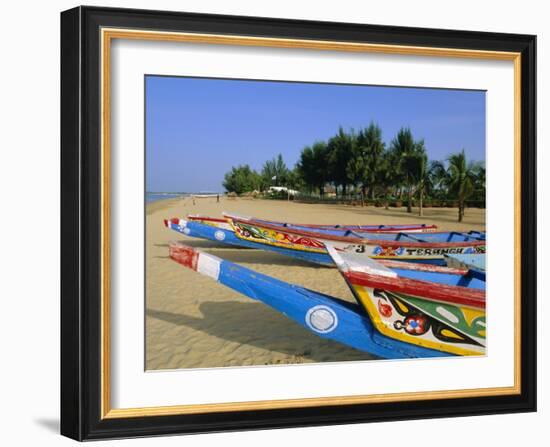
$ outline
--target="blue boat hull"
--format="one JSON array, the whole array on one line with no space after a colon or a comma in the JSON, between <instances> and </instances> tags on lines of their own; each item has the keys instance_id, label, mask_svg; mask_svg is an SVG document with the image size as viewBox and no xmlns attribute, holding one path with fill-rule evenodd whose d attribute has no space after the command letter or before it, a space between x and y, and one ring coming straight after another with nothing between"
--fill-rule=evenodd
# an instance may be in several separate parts
<instances>
[{"instance_id":1,"label":"blue boat hull","mask_svg":"<svg viewBox=\"0 0 550 447\"><path fill-rule=\"evenodd\" d=\"M289 249L258 243L248 241L238 238L233 231L219 228L213 226L191 221L187 221L185 226L179 225L167 220L167 225L173 230L186 236L195 237L233 246L257 249L275 252L285 256L289 256L294 258L313 263L328 266L334 266L334 262L328 253L316 253Z\"/></svg>"},{"instance_id":2,"label":"blue boat hull","mask_svg":"<svg viewBox=\"0 0 550 447\"><path fill-rule=\"evenodd\" d=\"M267 244L254 242L237 237L233 231L193 221L185 221L185 225L180 225L167 219L166 225L173 230L186 236L195 237L233 246L257 249L274 252L286 256L316 264L334 267L334 262L328 253L322 253L291 249ZM447 265L446 260L442 258L440 259L415 259L412 262L419 263L444 266ZM395 258L395 260L406 262L411 262L411 260Z\"/></svg>"},{"instance_id":3,"label":"blue boat hull","mask_svg":"<svg viewBox=\"0 0 550 447\"><path fill-rule=\"evenodd\" d=\"M357 305L267 276L241 266L198 251L191 248L174 244L170 249L170 256L179 263L209 276L220 283L251 298L262 302L284 315L321 338L329 339L383 358L392 359L438 357L446 357L450 354L399 341L383 335L375 329L367 314ZM190 261L190 252L197 258ZM184 250L184 255L179 254L177 250Z\"/></svg>"}]
</instances>

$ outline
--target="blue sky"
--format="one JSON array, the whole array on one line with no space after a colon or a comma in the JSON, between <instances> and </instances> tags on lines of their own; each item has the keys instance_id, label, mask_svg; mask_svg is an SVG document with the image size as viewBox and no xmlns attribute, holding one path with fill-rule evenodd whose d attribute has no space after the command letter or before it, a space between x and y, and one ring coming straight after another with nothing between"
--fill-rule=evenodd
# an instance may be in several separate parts
<instances>
[{"instance_id":1,"label":"blue sky","mask_svg":"<svg viewBox=\"0 0 550 447\"><path fill-rule=\"evenodd\" d=\"M259 171L264 162L281 153L288 167L294 166L303 147L319 140L327 140L338 131L339 125L345 129L366 127L372 120L380 125L387 146L402 126L410 127L416 139L424 138L429 159L444 160L452 153L464 148L469 160L485 160L485 92L473 91L324 84L228 80L174 77L146 76L146 190L154 192L180 192L223 191L222 182L224 174L233 166L246 163Z\"/></svg>"}]
</instances>

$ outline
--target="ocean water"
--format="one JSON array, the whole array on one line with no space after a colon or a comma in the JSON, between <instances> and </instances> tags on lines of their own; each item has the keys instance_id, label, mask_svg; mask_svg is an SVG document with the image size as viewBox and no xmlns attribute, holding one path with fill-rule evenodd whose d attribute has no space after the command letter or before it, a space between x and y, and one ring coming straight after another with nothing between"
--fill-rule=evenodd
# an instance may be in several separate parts
<instances>
[{"instance_id":1,"label":"ocean water","mask_svg":"<svg viewBox=\"0 0 550 447\"><path fill-rule=\"evenodd\" d=\"M214 197L218 194L221 195L222 193L211 192L210 191L206 192L191 193L183 192L177 192L173 193L165 192L146 192L145 199L146 203L150 203L161 200L169 199L190 197L194 195L200 195L198 196L208 195Z\"/></svg>"},{"instance_id":2,"label":"ocean water","mask_svg":"<svg viewBox=\"0 0 550 447\"><path fill-rule=\"evenodd\" d=\"M190 195L191 194L183 193L156 193L146 192L145 200L147 204L148 203L154 202L160 200L171 199L179 197L186 197Z\"/></svg>"}]
</instances>

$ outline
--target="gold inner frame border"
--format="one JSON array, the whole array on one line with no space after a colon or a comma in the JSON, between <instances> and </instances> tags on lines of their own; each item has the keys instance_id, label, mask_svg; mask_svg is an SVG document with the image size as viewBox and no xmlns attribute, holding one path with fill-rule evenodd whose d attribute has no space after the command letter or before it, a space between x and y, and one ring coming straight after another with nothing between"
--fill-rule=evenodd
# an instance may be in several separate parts
<instances>
[{"instance_id":1,"label":"gold inner frame border","mask_svg":"<svg viewBox=\"0 0 550 447\"><path fill-rule=\"evenodd\" d=\"M101 405L101 419L192 414L310 407L424 400L429 399L450 399L521 394L521 388L521 177L521 53L447 48L293 39L172 32L111 28L101 28L101 39L101 193L101 357L100 361ZM515 190L514 205L514 266L515 276L514 299L515 324L514 329L514 385L507 387L484 388L380 394L293 399L145 407L137 408L111 408L110 363L110 151L110 101L111 43L113 39L120 39L249 46L280 48L373 53L514 61L514 183Z\"/></svg>"}]
</instances>

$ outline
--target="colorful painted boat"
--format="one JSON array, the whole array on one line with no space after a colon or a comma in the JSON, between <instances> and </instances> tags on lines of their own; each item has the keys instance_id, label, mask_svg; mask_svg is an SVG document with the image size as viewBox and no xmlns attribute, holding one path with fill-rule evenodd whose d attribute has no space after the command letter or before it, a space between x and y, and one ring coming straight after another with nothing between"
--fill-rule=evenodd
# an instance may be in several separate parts
<instances>
[{"instance_id":1,"label":"colorful painted boat","mask_svg":"<svg viewBox=\"0 0 550 447\"><path fill-rule=\"evenodd\" d=\"M458 355L484 355L486 343L485 290L486 273L478 270L453 268L392 261L379 262L358 255L338 251L333 245L327 248L358 301L362 305L376 329L386 336L405 342Z\"/></svg>"},{"instance_id":2,"label":"colorful painted boat","mask_svg":"<svg viewBox=\"0 0 550 447\"><path fill-rule=\"evenodd\" d=\"M359 350L384 358L395 359L408 358L439 357L453 355L478 355L484 353L484 335L480 329L473 335L473 330L484 327L485 293L473 288L481 285L470 280L468 284L457 286L469 275L467 271L438 267L410 264L417 268L403 269L399 262L399 268L371 261L372 266L358 265L344 253L338 254L333 247L330 250L343 274L358 299L358 304L348 302L267 276L179 243L172 243L169 249L170 257L177 262L253 299L261 301L320 337L336 341ZM369 306L366 295L370 289L375 297L375 310L380 306L380 315L365 310ZM433 282L414 279L428 274ZM393 331L385 328L390 323L394 325ZM383 288L368 288L376 283ZM412 310L423 309L423 314ZM431 290L441 290L432 294ZM400 317L391 319L394 314Z\"/></svg>"},{"instance_id":3,"label":"colorful painted boat","mask_svg":"<svg viewBox=\"0 0 550 447\"><path fill-rule=\"evenodd\" d=\"M437 225L423 224L382 225L332 225L310 224L298 224L273 221L261 219L253 219L256 221L261 223L300 230L311 231L313 230L321 232L333 230L353 231L373 233L384 233L407 232L413 233L420 232L431 232L437 229ZM188 215L187 220L224 228L231 227L228 224L228 218L252 219L251 217L244 216L228 213L222 213L226 218L216 218L198 215Z\"/></svg>"},{"instance_id":4,"label":"colorful painted boat","mask_svg":"<svg viewBox=\"0 0 550 447\"><path fill-rule=\"evenodd\" d=\"M275 246L267 246L258 242L250 241L237 237L233 229L229 223L229 229L224 227L207 224L196 221L190 221L178 218L164 219L164 225L169 228L185 236L203 239L213 241L222 244L236 247L257 249L269 251L301 260L314 263L333 267L334 263L326 250L321 250L317 252L300 250L290 250L287 248Z\"/></svg>"},{"instance_id":5,"label":"colorful painted boat","mask_svg":"<svg viewBox=\"0 0 550 447\"><path fill-rule=\"evenodd\" d=\"M234 246L267 250L306 261L329 266L334 265L325 244L334 244L341 250L379 259L392 259L446 265L445 254L454 253L468 253L484 257L485 243L482 238L484 234L474 233L473 235L461 233L428 233L422 236L450 239L450 242L418 241L419 235L411 235L407 233L383 234L376 234L375 239L364 239L364 234L349 236L336 236L329 234L309 233L275 227L259 226L253 222L242 219L230 219L230 225L219 226L176 218L164 221L166 227L187 236L196 237ZM463 242L452 241L458 236Z\"/></svg>"},{"instance_id":6,"label":"colorful painted boat","mask_svg":"<svg viewBox=\"0 0 550 447\"><path fill-rule=\"evenodd\" d=\"M326 246L330 244L345 252L355 253L368 257L378 259L389 259L446 265L445 255L453 254L484 255L486 247L485 233L476 231L466 233L460 232L435 232L416 234L402 232L396 233L380 233L372 234L347 230L333 230L321 232L299 230L267 224L251 219L227 216L237 237L244 241L264 244L268 250L272 247L283 248L289 251L300 251L308 253L326 253Z\"/></svg>"},{"instance_id":7,"label":"colorful painted boat","mask_svg":"<svg viewBox=\"0 0 550 447\"><path fill-rule=\"evenodd\" d=\"M193 222L214 227L223 229L232 230L232 227L228 220L224 218L216 218L205 216L189 214L185 220L189 222Z\"/></svg>"}]
</instances>

